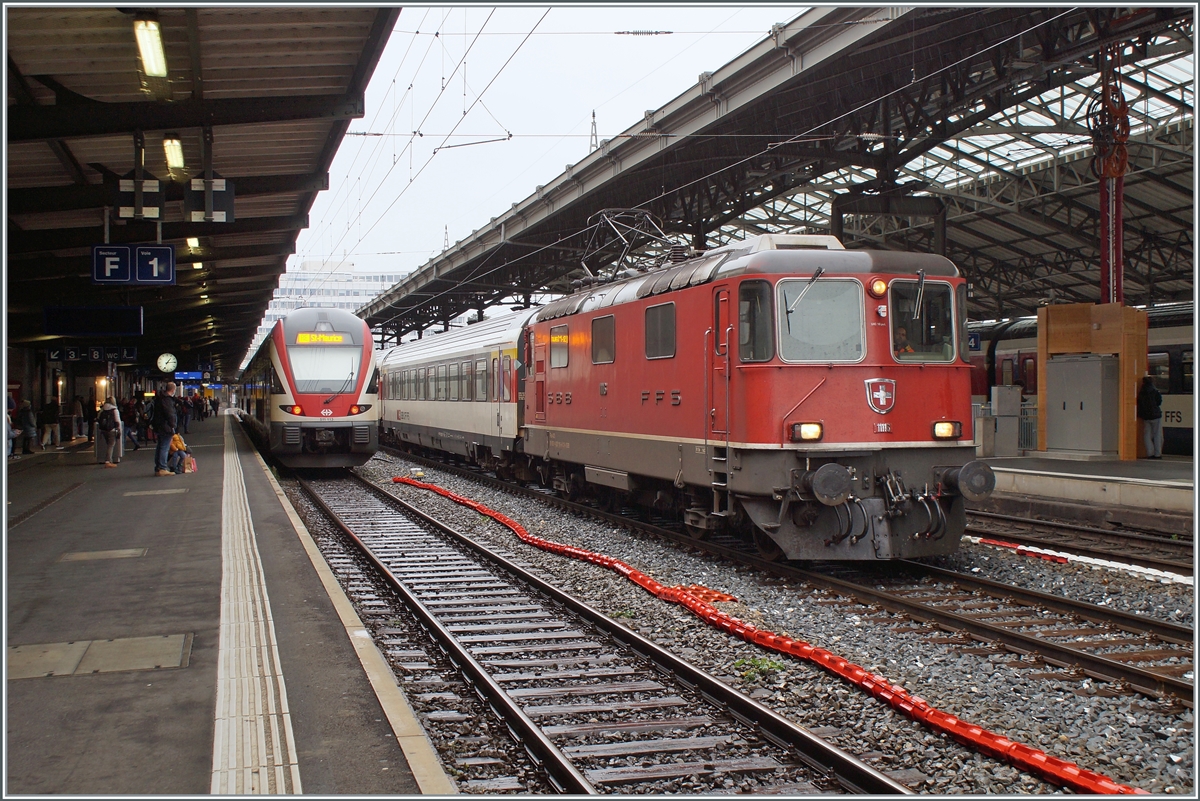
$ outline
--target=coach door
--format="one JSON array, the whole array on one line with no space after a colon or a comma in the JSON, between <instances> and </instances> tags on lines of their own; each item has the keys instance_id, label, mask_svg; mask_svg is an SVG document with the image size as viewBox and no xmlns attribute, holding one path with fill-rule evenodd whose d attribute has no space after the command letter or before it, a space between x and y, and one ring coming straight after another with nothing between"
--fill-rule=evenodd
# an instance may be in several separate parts
<instances>
[{"instance_id":1,"label":"coach door","mask_svg":"<svg viewBox=\"0 0 1200 801\"><path fill-rule=\"evenodd\" d=\"M545 422L546 418L546 343L535 343L534 348L534 370L535 392L535 412L534 416L535 422Z\"/></svg>"}]
</instances>

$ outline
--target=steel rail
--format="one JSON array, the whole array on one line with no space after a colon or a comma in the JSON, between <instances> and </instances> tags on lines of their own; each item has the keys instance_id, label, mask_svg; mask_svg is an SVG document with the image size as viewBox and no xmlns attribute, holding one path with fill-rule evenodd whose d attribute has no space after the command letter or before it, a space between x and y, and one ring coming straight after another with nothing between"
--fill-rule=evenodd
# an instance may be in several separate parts
<instances>
[{"instance_id":1,"label":"steel rail","mask_svg":"<svg viewBox=\"0 0 1200 801\"><path fill-rule=\"evenodd\" d=\"M402 454L402 458L408 458L477 479L496 487L542 499L555 505L624 526L631 527L754 567L766 573L780 577L804 580L851 595L867 598L881 605L973 635L978 639L1001 643L1014 652L1024 654L1037 654L1050 664L1065 668L1077 667L1087 675L1102 681L1121 680L1137 691L1156 697L1170 695L1189 705L1193 703L1194 683L1128 665L1051 642L901 598L861 585L790 565L766 560L734 548L693 538L687 535L540 493L467 470L451 467L436 461ZM1103 617L1107 609L1095 612Z\"/></svg>"},{"instance_id":2,"label":"steel rail","mask_svg":"<svg viewBox=\"0 0 1200 801\"><path fill-rule=\"evenodd\" d=\"M809 767L834 776L846 790L861 794L913 794L912 790L822 739L648 639L627 628L600 611L564 592L504 557L359 476L355 475L356 479L387 502L453 538L611 636L649 661L658 669L699 694L779 747L793 751Z\"/></svg>"},{"instance_id":3,"label":"steel rail","mask_svg":"<svg viewBox=\"0 0 1200 801\"><path fill-rule=\"evenodd\" d=\"M994 532L968 525L964 532L987 538L1036 547L1143 567L1189 576L1194 575L1194 564L1094 547L1076 542L1064 543L1040 537L1031 532Z\"/></svg>"},{"instance_id":4,"label":"steel rail","mask_svg":"<svg viewBox=\"0 0 1200 801\"><path fill-rule=\"evenodd\" d=\"M300 485L309 496L387 580L439 644L456 667L470 679L476 690L503 720L536 763L545 770L549 780L562 793L595 795L600 793L552 742L466 649L437 619L434 615L390 570L323 500L318 492L302 479L298 479ZM444 528L418 512L416 517L440 529Z\"/></svg>"},{"instance_id":5,"label":"steel rail","mask_svg":"<svg viewBox=\"0 0 1200 801\"><path fill-rule=\"evenodd\" d=\"M1033 518L1028 518L985 511L968 509L966 515L1052 528L1057 528L1110 537L1119 537L1159 544L1165 543L1191 547L1191 543L1181 540L1176 540L1166 535L1157 535L1132 531L1121 531L1104 529L1066 522L1042 520Z\"/></svg>"},{"instance_id":6,"label":"steel rail","mask_svg":"<svg viewBox=\"0 0 1200 801\"><path fill-rule=\"evenodd\" d=\"M1194 639L1194 628L1112 609L1102 609L1093 605L1034 590L1026 589L907 560L901 560L897 564L910 569L987 592L1006 596L1033 604L1080 617L1098 623L1110 623L1129 632L1138 633L1150 632L1164 640L1180 643L1192 643Z\"/></svg>"}]
</instances>

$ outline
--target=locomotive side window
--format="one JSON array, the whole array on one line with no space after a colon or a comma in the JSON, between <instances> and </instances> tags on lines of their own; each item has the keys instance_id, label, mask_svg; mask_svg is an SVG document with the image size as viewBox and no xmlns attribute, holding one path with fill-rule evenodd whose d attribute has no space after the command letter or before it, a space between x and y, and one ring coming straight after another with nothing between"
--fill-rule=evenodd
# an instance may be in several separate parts
<instances>
[{"instance_id":1,"label":"locomotive side window","mask_svg":"<svg viewBox=\"0 0 1200 801\"><path fill-rule=\"evenodd\" d=\"M487 381L488 374L486 360L477 360L475 364L475 398L479 401L486 401L488 396Z\"/></svg>"},{"instance_id":2,"label":"locomotive side window","mask_svg":"<svg viewBox=\"0 0 1200 801\"><path fill-rule=\"evenodd\" d=\"M896 280L891 283L890 319L893 323L893 350L896 360L904 362L951 362L957 354L954 345L955 323L950 285L941 282L909 280Z\"/></svg>"},{"instance_id":3,"label":"locomotive side window","mask_svg":"<svg viewBox=\"0 0 1200 801\"><path fill-rule=\"evenodd\" d=\"M566 325L550 327L550 368L557 368L567 367L569 356L569 329Z\"/></svg>"},{"instance_id":4,"label":"locomotive side window","mask_svg":"<svg viewBox=\"0 0 1200 801\"><path fill-rule=\"evenodd\" d=\"M739 288L739 358L744 362L759 362L768 361L774 356L773 337L773 317L771 305L771 286L767 281L744 281Z\"/></svg>"},{"instance_id":5,"label":"locomotive side window","mask_svg":"<svg viewBox=\"0 0 1200 801\"><path fill-rule=\"evenodd\" d=\"M283 394L284 390L283 385L272 364L268 369L270 389L271 394ZM303 389L297 389L302 392L306 390Z\"/></svg>"},{"instance_id":6,"label":"locomotive side window","mask_svg":"<svg viewBox=\"0 0 1200 801\"><path fill-rule=\"evenodd\" d=\"M615 362L615 319L613 315L592 319L592 337L591 356L593 364L606 364Z\"/></svg>"},{"instance_id":7,"label":"locomotive side window","mask_svg":"<svg viewBox=\"0 0 1200 801\"><path fill-rule=\"evenodd\" d=\"M375 367L367 387L366 392L369 394L377 394L379 390L379 371L378 367Z\"/></svg>"},{"instance_id":8,"label":"locomotive side window","mask_svg":"<svg viewBox=\"0 0 1200 801\"><path fill-rule=\"evenodd\" d=\"M458 363L449 364L449 394L448 399L452 401L459 401L460 391L460 367Z\"/></svg>"},{"instance_id":9,"label":"locomotive side window","mask_svg":"<svg viewBox=\"0 0 1200 801\"><path fill-rule=\"evenodd\" d=\"M863 286L855 280L829 279L813 281L809 278L780 280L777 287L780 334L780 356L784 361L853 362L861 360L865 354L865 331Z\"/></svg>"},{"instance_id":10,"label":"locomotive side window","mask_svg":"<svg viewBox=\"0 0 1200 801\"><path fill-rule=\"evenodd\" d=\"M647 359L673 358L675 354L676 339L675 334L675 306L673 302L647 308L645 314L645 354Z\"/></svg>"}]
</instances>

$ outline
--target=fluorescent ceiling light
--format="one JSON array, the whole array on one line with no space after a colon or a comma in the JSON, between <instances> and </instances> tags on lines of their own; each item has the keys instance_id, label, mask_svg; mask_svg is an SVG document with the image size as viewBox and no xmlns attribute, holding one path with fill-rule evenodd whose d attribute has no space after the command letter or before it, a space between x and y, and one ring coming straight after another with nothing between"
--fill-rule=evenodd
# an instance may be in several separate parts
<instances>
[{"instance_id":1,"label":"fluorescent ceiling light","mask_svg":"<svg viewBox=\"0 0 1200 801\"><path fill-rule=\"evenodd\" d=\"M203 268L203 263L201 262L194 262L192 267L196 270L199 270Z\"/></svg>"},{"instance_id":2,"label":"fluorescent ceiling light","mask_svg":"<svg viewBox=\"0 0 1200 801\"><path fill-rule=\"evenodd\" d=\"M199 246L199 242L198 238L194 237L187 237L186 240L187 247L191 249L197 249Z\"/></svg>"},{"instance_id":3,"label":"fluorescent ceiling light","mask_svg":"<svg viewBox=\"0 0 1200 801\"><path fill-rule=\"evenodd\" d=\"M143 69L147 76L165 78L168 74L168 70L162 43L160 24L154 20L134 20L134 29Z\"/></svg>"},{"instance_id":4,"label":"fluorescent ceiling light","mask_svg":"<svg viewBox=\"0 0 1200 801\"><path fill-rule=\"evenodd\" d=\"M168 167L173 170L185 168L185 164L181 141L176 137L169 135L163 140L163 145Z\"/></svg>"}]
</instances>

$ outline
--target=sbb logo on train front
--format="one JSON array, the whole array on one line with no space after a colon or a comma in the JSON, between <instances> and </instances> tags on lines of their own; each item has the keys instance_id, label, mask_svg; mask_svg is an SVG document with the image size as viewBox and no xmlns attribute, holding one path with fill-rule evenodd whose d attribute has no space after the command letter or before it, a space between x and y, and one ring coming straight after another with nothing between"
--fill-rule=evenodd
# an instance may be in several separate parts
<instances>
[{"instance_id":1,"label":"sbb logo on train front","mask_svg":"<svg viewBox=\"0 0 1200 801\"><path fill-rule=\"evenodd\" d=\"M333 412L330 408L325 408L321 410L321 416L332 416Z\"/></svg>"},{"instance_id":2,"label":"sbb logo on train front","mask_svg":"<svg viewBox=\"0 0 1200 801\"><path fill-rule=\"evenodd\" d=\"M870 408L877 413L885 414L891 411L894 406L895 390L895 381L891 379L875 378L865 380L867 399Z\"/></svg>"}]
</instances>

